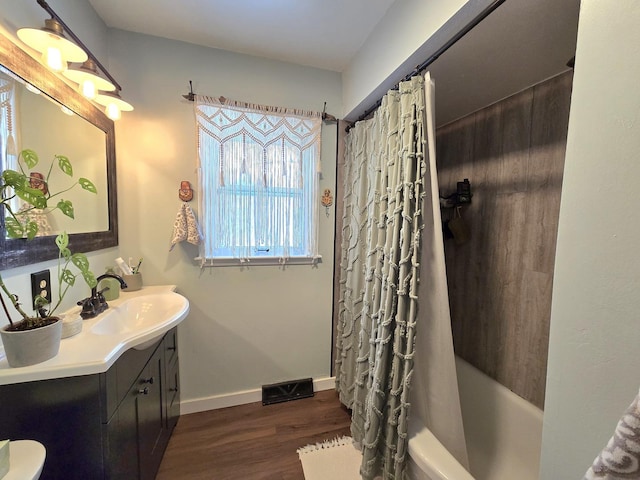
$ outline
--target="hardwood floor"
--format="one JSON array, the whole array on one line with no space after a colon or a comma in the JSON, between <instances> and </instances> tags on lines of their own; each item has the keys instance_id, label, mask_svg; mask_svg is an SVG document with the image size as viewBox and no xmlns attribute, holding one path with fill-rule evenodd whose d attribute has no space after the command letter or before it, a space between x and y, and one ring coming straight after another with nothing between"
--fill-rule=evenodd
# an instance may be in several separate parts
<instances>
[{"instance_id":1,"label":"hardwood floor","mask_svg":"<svg viewBox=\"0 0 640 480\"><path fill-rule=\"evenodd\" d=\"M314 397L266 406L257 403L181 416L165 453L156 480L304 480L303 472L296 450L302 446L349 434L350 415L347 409L341 405L334 390L316 392Z\"/></svg>"}]
</instances>

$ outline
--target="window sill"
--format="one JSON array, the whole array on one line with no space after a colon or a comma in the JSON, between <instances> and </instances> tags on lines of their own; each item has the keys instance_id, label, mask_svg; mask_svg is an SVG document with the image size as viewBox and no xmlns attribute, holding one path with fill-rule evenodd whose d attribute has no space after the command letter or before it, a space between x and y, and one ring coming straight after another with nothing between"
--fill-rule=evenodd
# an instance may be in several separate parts
<instances>
[{"instance_id":1,"label":"window sill","mask_svg":"<svg viewBox=\"0 0 640 480\"><path fill-rule=\"evenodd\" d=\"M320 255L316 257L300 257L278 258L251 258L242 260L235 258L227 258L203 259L199 257L194 258L194 262L202 267L214 267L237 266L245 267L258 266L277 266L300 265L314 265L322 262L322 258Z\"/></svg>"}]
</instances>

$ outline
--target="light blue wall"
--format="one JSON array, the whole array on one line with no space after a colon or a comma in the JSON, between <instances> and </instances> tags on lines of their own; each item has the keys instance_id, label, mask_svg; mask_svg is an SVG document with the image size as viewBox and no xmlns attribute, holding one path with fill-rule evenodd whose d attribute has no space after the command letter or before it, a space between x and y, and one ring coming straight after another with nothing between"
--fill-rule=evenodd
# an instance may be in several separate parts
<instances>
[{"instance_id":1,"label":"light blue wall","mask_svg":"<svg viewBox=\"0 0 640 480\"><path fill-rule=\"evenodd\" d=\"M110 61L112 72L124 88L123 94L136 108L116 124L118 171L118 190L121 250L125 256L144 257L143 274L145 281L161 284L175 283L191 303L191 313L180 329L182 400L204 399L251 389L258 389L264 384L306 377L327 377L330 372L331 323L332 307L334 215L320 215L320 250L324 261L317 266L265 267L200 269L192 259L198 255L197 247L184 243L169 251L173 223L179 206L178 191L181 179L190 181L197 196L196 153L196 132L192 103L183 99L191 79L197 93L263 104L321 111L326 100L328 112L341 111L341 80L337 73L262 59L129 32L115 30L110 32ZM335 189L336 124L324 124L323 131L321 188Z\"/></svg>"},{"instance_id":2,"label":"light blue wall","mask_svg":"<svg viewBox=\"0 0 640 480\"><path fill-rule=\"evenodd\" d=\"M581 6L560 215L554 281L540 479L545 480L581 478L591 463L610 438L622 414L637 394L640 383L640 330L638 323L640 293L640 218L638 180L640 176L640 96L638 86L640 74L640 54L637 47L640 43L640 6L636 0L603 1L597 0L582 0Z\"/></svg>"}]
</instances>

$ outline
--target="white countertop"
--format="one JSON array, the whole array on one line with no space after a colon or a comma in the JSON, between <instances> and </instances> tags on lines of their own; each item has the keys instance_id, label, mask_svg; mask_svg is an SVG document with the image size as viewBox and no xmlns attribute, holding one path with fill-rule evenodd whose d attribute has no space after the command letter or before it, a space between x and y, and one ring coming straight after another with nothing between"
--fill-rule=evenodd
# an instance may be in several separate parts
<instances>
[{"instance_id":1,"label":"white countertop","mask_svg":"<svg viewBox=\"0 0 640 480\"><path fill-rule=\"evenodd\" d=\"M132 292L121 291L119 298L108 302L110 309L91 319L84 320L82 331L74 336L62 339L58 355L50 360L34 365L26 367L13 368L9 366L5 357L4 349L0 346L0 385L102 373L107 371L124 352L133 347L155 339L183 321L189 312L189 302L185 302L186 306L177 313L159 322L153 329L142 332L124 332L118 335L96 335L91 332L91 328L103 318L111 309L120 305L129 299L144 295L175 292L175 285L145 286L140 290Z\"/></svg>"}]
</instances>

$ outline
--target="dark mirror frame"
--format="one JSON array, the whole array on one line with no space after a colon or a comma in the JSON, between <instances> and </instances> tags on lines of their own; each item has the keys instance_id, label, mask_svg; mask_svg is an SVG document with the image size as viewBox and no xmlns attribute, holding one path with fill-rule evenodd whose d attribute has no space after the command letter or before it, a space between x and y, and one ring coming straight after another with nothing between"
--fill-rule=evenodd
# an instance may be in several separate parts
<instances>
[{"instance_id":1,"label":"dark mirror frame","mask_svg":"<svg viewBox=\"0 0 640 480\"><path fill-rule=\"evenodd\" d=\"M7 38L0 34L0 64L88 121L106 134L106 167L108 195L109 229L105 231L85 233L70 234L70 249L74 252L87 252L118 246L118 229L117 206L115 141L114 123L99 109L55 74L25 52ZM4 225L4 212L0 212L0 271L57 258L58 250L53 236L37 237L29 242L25 239L6 239Z\"/></svg>"}]
</instances>

